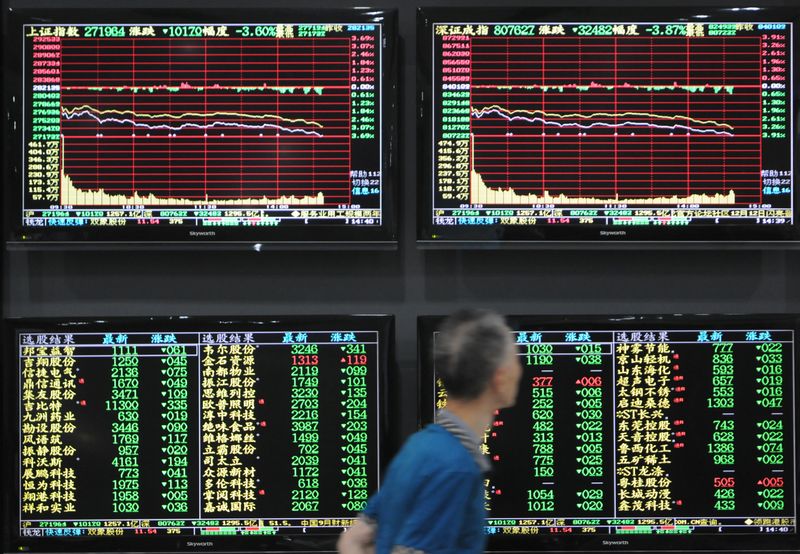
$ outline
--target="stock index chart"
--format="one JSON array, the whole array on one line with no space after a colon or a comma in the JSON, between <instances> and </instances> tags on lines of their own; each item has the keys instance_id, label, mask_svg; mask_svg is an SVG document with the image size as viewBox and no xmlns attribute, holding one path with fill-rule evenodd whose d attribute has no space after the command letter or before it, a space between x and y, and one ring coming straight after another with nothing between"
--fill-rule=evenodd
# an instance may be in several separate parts
<instances>
[{"instance_id":1,"label":"stock index chart","mask_svg":"<svg viewBox=\"0 0 800 554\"><path fill-rule=\"evenodd\" d=\"M22 222L24 228L110 227L231 228L324 226L374 228L384 224L385 201L382 132L382 51L385 32L383 23L167 24L30 25L24 25L24 77Z\"/></svg>"},{"instance_id":2,"label":"stock index chart","mask_svg":"<svg viewBox=\"0 0 800 554\"><path fill-rule=\"evenodd\" d=\"M444 238L455 229L504 228L612 226L624 233L624 227L755 226L787 227L793 224L792 42L792 23L691 23L681 22L617 23L480 23L430 23L432 53L432 158L429 221Z\"/></svg>"}]
</instances>

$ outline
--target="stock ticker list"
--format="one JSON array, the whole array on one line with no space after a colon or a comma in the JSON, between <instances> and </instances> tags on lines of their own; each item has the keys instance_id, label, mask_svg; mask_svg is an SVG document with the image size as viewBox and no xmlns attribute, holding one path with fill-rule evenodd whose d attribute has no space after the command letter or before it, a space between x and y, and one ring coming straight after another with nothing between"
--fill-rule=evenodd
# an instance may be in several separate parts
<instances>
[{"instance_id":1,"label":"stock ticker list","mask_svg":"<svg viewBox=\"0 0 800 554\"><path fill-rule=\"evenodd\" d=\"M22 537L153 534L239 535L322 532L350 524L378 482L377 375L378 335L377 331L342 331L98 333L19 333L20 453L20 533Z\"/></svg>"},{"instance_id":2,"label":"stock ticker list","mask_svg":"<svg viewBox=\"0 0 800 554\"><path fill-rule=\"evenodd\" d=\"M672 330L610 331L532 331L515 334L525 370L516 406L500 411L483 438L483 449L495 468L485 483L488 534L628 534L795 533L796 526L795 499L793 337L792 330ZM435 384L435 405L439 410L447 405L447 392L438 378Z\"/></svg>"}]
</instances>

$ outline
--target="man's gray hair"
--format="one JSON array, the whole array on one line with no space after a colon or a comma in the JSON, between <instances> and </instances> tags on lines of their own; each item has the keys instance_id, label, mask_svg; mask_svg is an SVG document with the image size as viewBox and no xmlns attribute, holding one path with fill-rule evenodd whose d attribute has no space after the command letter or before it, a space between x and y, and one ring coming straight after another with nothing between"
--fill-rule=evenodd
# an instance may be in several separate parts
<instances>
[{"instance_id":1,"label":"man's gray hair","mask_svg":"<svg viewBox=\"0 0 800 554\"><path fill-rule=\"evenodd\" d=\"M510 329L503 317L491 311L470 309L456 312L445 319L440 326L435 342L434 360L437 376L441 378L449 396L466 400L473 399L481 395L487 387L494 372L505 360L514 344Z\"/></svg>"}]
</instances>

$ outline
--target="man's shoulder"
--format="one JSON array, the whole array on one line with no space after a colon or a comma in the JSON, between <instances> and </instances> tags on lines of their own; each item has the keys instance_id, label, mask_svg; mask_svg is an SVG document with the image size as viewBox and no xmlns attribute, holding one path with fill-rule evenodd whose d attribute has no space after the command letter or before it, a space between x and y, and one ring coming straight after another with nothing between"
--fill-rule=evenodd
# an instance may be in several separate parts
<instances>
[{"instance_id":1,"label":"man's shoulder","mask_svg":"<svg viewBox=\"0 0 800 554\"><path fill-rule=\"evenodd\" d=\"M422 463L427 467L433 469L438 472L442 470L452 471L458 473L472 473L474 464L470 455L465 449L458 439L440 425L436 424L430 424L411 436L401 450L398 456L407 460Z\"/></svg>"}]
</instances>

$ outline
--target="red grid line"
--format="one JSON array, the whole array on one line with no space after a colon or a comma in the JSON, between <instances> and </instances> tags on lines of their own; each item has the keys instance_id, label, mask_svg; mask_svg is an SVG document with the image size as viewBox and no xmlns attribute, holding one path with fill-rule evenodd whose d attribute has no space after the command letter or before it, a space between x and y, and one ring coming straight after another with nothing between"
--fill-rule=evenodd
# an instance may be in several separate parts
<instances>
[{"instance_id":1,"label":"red grid line","mask_svg":"<svg viewBox=\"0 0 800 554\"><path fill-rule=\"evenodd\" d=\"M761 91L760 37L720 37L706 43L690 37L673 38L665 49L662 39L624 37L592 38L473 37L470 54L470 96L473 110L496 105L508 110L527 110L527 115L491 112L469 118L473 143L471 165L489 187L567 194L578 199L586 190L606 190L611 198L634 198L643 189L655 197L725 194L733 187L738 200L761 196ZM661 91L634 89L623 84L645 87L678 84L678 88ZM604 62L586 51L603 46ZM575 87L593 83L601 85L582 92ZM732 136L701 132L705 130L728 131ZM690 92L687 87L706 86L704 92ZM683 175L682 187L676 187L675 174ZM629 115L625 112L648 112L657 116ZM531 92L539 102L531 103ZM645 122L647 127L630 124ZM714 93L713 86L724 88ZM606 187L592 187L592 182Z\"/></svg>"},{"instance_id":2,"label":"red grid line","mask_svg":"<svg viewBox=\"0 0 800 554\"><path fill-rule=\"evenodd\" d=\"M327 205L351 202L350 172L351 158L351 108L348 91L351 69L350 38L273 39L212 39L195 37L182 39L65 39L62 45L62 127L64 150L64 172L72 178L74 187L85 190L103 189L109 194L153 194L165 198L239 198L325 195ZM279 92L272 89L238 93L229 89L252 84L278 88L295 87L295 92ZM63 113L88 105L92 109L69 120ZM176 87L184 83L203 88L166 91L163 87ZM224 147L235 140L239 148ZM147 93L147 86L158 87ZM229 113L212 116L217 111Z\"/></svg>"}]
</instances>

